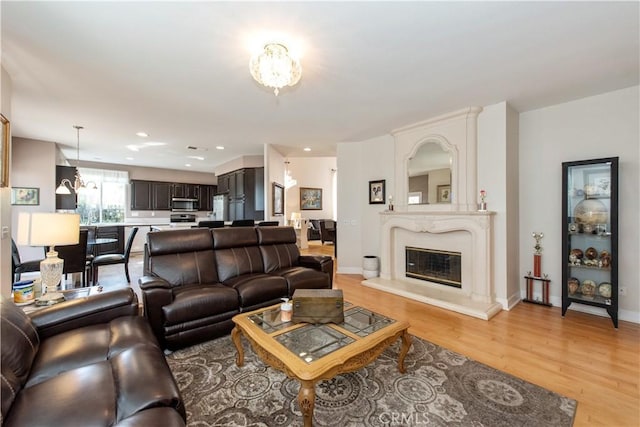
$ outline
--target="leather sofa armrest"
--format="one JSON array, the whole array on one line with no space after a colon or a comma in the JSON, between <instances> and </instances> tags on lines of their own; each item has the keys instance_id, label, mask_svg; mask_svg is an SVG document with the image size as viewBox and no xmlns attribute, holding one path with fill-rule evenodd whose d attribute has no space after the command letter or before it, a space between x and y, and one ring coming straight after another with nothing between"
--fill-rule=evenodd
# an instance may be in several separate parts
<instances>
[{"instance_id":1,"label":"leather sofa armrest","mask_svg":"<svg viewBox=\"0 0 640 427\"><path fill-rule=\"evenodd\" d=\"M139 283L142 293L142 298L144 311L144 315L147 319L156 338L164 349L166 345L164 331L164 322L163 307L173 302L173 294L172 285L167 281L159 277L153 276L144 276L139 279Z\"/></svg>"},{"instance_id":2,"label":"leather sofa armrest","mask_svg":"<svg viewBox=\"0 0 640 427\"><path fill-rule=\"evenodd\" d=\"M155 288L171 289L171 284L167 281L160 277L154 276L145 275L139 279L139 285L141 290L149 290Z\"/></svg>"},{"instance_id":3,"label":"leather sofa armrest","mask_svg":"<svg viewBox=\"0 0 640 427\"><path fill-rule=\"evenodd\" d=\"M135 316L139 315L138 299L134 291L130 288L125 288L100 294L66 301L34 312L29 315L41 339L64 332L86 326L105 323L122 316Z\"/></svg>"},{"instance_id":4,"label":"leather sofa armrest","mask_svg":"<svg viewBox=\"0 0 640 427\"><path fill-rule=\"evenodd\" d=\"M320 255L300 255L299 260L299 265L301 266L310 268L327 273L329 275L331 288L333 284L333 276L334 264L332 256Z\"/></svg>"}]
</instances>

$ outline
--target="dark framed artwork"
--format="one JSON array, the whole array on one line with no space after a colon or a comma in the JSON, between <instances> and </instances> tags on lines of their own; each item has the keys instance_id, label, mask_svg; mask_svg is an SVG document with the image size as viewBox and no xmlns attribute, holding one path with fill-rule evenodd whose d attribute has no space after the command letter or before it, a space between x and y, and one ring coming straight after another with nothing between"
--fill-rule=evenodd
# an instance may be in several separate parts
<instances>
[{"instance_id":1,"label":"dark framed artwork","mask_svg":"<svg viewBox=\"0 0 640 427\"><path fill-rule=\"evenodd\" d=\"M437 188L437 202L440 203L451 203L451 186L449 185L438 185Z\"/></svg>"},{"instance_id":2,"label":"dark framed artwork","mask_svg":"<svg viewBox=\"0 0 640 427\"><path fill-rule=\"evenodd\" d=\"M274 182L272 184L272 215L277 216L284 215L284 196L285 198L284 190L284 186Z\"/></svg>"},{"instance_id":3,"label":"dark framed artwork","mask_svg":"<svg viewBox=\"0 0 640 427\"><path fill-rule=\"evenodd\" d=\"M375 181L369 181L369 204L385 204L386 185L385 180L377 180Z\"/></svg>"},{"instance_id":4,"label":"dark framed artwork","mask_svg":"<svg viewBox=\"0 0 640 427\"><path fill-rule=\"evenodd\" d=\"M300 210L322 210L322 188L308 188L300 187Z\"/></svg>"},{"instance_id":5,"label":"dark framed artwork","mask_svg":"<svg viewBox=\"0 0 640 427\"><path fill-rule=\"evenodd\" d=\"M39 205L39 188L15 187L11 189L11 205Z\"/></svg>"},{"instance_id":6,"label":"dark framed artwork","mask_svg":"<svg viewBox=\"0 0 640 427\"><path fill-rule=\"evenodd\" d=\"M9 150L10 128L10 124L9 120L5 118L1 113L0 115L0 119L2 126L2 139L0 142L0 187L7 187L9 184Z\"/></svg>"}]
</instances>

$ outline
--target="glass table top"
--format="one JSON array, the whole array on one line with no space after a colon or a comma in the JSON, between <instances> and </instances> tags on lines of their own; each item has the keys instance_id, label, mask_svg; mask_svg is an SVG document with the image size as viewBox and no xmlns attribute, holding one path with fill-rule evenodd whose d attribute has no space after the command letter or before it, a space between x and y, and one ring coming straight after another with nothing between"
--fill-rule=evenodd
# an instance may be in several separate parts
<instances>
[{"instance_id":1,"label":"glass table top","mask_svg":"<svg viewBox=\"0 0 640 427\"><path fill-rule=\"evenodd\" d=\"M308 364L356 341L355 339L335 328L326 324L318 325L307 324L303 326L277 335L273 338L280 343L298 357ZM395 320L358 306L345 302L344 323L335 325L360 337L365 337L394 323ZM279 306L248 316L250 320L267 334L271 334L292 326L294 323L281 321Z\"/></svg>"}]
</instances>

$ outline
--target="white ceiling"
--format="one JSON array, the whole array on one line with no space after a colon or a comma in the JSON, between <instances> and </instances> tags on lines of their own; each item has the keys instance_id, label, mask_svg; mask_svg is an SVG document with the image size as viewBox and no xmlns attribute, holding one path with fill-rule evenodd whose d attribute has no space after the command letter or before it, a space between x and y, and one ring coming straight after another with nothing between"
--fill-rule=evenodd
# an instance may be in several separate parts
<instances>
[{"instance_id":1,"label":"white ceiling","mask_svg":"<svg viewBox=\"0 0 640 427\"><path fill-rule=\"evenodd\" d=\"M12 128L14 136L58 142L69 159L76 159L74 124L82 125L80 158L84 160L211 172L215 166L243 155L263 154L263 144L274 144L284 156L335 155L336 144L371 138L412 123L467 106L488 105L505 100L521 112L639 84L639 2L469 2L256 2L2 2L2 65L13 79ZM303 78L297 86L283 90L278 98L252 80L248 70L250 38L264 31L277 31L289 35L303 46ZM134 134L140 130L150 134L146 141L165 142L167 146L143 148L135 154L125 146L146 142ZM188 155L204 156L205 160L186 159ZM204 148L195 152L186 149L188 145ZM302 147L312 147L311 153L302 153ZM215 149L218 144L227 147L223 152Z\"/></svg>"}]
</instances>

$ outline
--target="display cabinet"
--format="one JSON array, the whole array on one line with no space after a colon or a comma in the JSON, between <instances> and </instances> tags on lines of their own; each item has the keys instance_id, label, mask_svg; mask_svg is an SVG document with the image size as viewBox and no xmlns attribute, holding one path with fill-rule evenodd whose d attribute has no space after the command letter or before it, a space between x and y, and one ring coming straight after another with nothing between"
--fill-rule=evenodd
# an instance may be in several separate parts
<instances>
[{"instance_id":1,"label":"display cabinet","mask_svg":"<svg viewBox=\"0 0 640 427\"><path fill-rule=\"evenodd\" d=\"M572 303L577 303L605 309L612 319L614 326L618 327L618 206L618 157L606 158L563 163L562 252L562 313L564 317L568 308Z\"/></svg>"}]
</instances>

